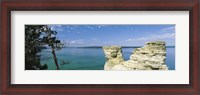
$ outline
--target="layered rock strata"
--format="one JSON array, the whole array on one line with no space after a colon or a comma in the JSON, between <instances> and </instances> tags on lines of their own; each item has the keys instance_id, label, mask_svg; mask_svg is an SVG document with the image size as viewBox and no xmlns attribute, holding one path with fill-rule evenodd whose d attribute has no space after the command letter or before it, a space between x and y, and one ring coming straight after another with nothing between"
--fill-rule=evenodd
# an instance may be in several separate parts
<instances>
[{"instance_id":1,"label":"layered rock strata","mask_svg":"<svg viewBox=\"0 0 200 95\"><path fill-rule=\"evenodd\" d=\"M102 48L104 49L103 50L105 54L106 62L104 66L104 69L107 70L111 70L111 68L118 64L122 64L124 61L124 59L122 53L122 48L117 46L106 46Z\"/></svg>"},{"instance_id":2,"label":"layered rock strata","mask_svg":"<svg viewBox=\"0 0 200 95\"><path fill-rule=\"evenodd\" d=\"M150 42L146 43L144 47L140 48L136 48L133 52L130 57L130 60L126 61L125 62L122 53L122 48L118 46L104 46L103 49L106 58L106 62L104 66L104 70L168 70L168 67L165 62L166 56L166 49L165 42L161 41L157 41L153 42Z\"/></svg>"}]
</instances>

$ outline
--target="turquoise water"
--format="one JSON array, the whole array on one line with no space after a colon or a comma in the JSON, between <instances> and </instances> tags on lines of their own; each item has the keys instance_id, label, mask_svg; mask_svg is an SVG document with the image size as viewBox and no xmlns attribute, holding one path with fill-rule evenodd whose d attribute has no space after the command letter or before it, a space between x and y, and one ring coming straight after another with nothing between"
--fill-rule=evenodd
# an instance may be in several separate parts
<instances>
[{"instance_id":1,"label":"turquoise water","mask_svg":"<svg viewBox=\"0 0 200 95\"><path fill-rule=\"evenodd\" d=\"M104 69L105 59L104 54L102 48L64 48L56 52L57 57L59 60L59 65L61 70L102 70ZM45 62L48 66L48 70L55 70L56 68L52 55L50 51L50 49L43 49L41 53L41 64L45 64ZM166 62L169 67L170 70L175 70L175 48L167 48L167 55ZM123 48L122 51L123 51L123 55L125 59L125 60L129 60L129 58L131 54L134 49L135 48ZM63 66L63 61L65 61L65 63Z\"/></svg>"}]
</instances>

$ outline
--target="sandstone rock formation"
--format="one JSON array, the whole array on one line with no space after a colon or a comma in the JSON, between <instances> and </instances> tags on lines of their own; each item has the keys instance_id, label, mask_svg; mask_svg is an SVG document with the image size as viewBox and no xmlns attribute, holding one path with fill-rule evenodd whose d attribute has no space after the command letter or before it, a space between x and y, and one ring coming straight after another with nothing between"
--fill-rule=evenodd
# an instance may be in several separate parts
<instances>
[{"instance_id":1,"label":"sandstone rock formation","mask_svg":"<svg viewBox=\"0 0 200 95\"><path fill-rule=\"evenodd\" d=\"M105 54L106 62L104 66L105 71L106 70L110 70L113 66L121 63L124 62L124 59L122 55L122 48L117 46L105 46L107 47L103 47L104 52Z\"/></svg>"},{"instance_id":2,"label":"sandstone rock formation","mask_svg":"<svg viewBox=\"0 0 200 95\"><path fill-rule=\"evenodd\" d=\"M104 70L168 70L168 67L165 62L166 56L166 49L165 42L161 41L156 41L154 42L150 42L146 43L144 47L135 49L130 57L130 60L126 61L125 62L122 53L122 48L118 46L107 46L103 47L104 52L106 56L106 62L104 66Z\"/></svg>"}]
</instances>

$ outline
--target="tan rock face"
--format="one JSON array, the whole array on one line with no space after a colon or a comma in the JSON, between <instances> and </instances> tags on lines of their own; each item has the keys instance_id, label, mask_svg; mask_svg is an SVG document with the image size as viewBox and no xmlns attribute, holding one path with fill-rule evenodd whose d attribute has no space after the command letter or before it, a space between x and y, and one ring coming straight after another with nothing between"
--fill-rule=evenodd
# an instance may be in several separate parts
<instances>
[{"instance_id":1,"label":"tan rock face","mask_svg":"<svg viewBox=\"0 0 200 95\"><path fill-rule=\"evenodd\" d=\"M125 62L122 54L122 50L121 47L115 46L109 46L103 47L104 52L106 56L106 63L104 67L105 70L168 70L168 67L165 62L166 56L166 49L165 42L159 41L155 41L157 42L150 42L146 43L144 47L135 49L130 57L130 60L126 61Z\"/></svg>"},{"instance_id":2,"label":"tan rock face","mask_svg":"<svg viewBox=\"0 0 200 95\"><path fill-rule=\"evenodd\" d=\"M110 70L114 65L118 64L122 64L123 61L124 63L124 57L123 59L122 51L121 47L115 46L106 46L102 48L104 49L103 50L105 54L106 62L105 66L104 67L105 70Z\"/></svg>"}]
</instances>

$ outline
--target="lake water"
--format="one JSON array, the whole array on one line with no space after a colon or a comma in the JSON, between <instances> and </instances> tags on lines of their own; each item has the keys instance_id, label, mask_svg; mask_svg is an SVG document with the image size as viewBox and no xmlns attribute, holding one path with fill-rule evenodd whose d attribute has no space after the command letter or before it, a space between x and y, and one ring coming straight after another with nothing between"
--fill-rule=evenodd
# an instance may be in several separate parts
<instances>
[{"instance_id":1,"label":"lake water","mask_svg":"<svg viewBox=\"0 0 200 95\"><path fill-rule=\"evenodd\" d=\"M56 52L56 54L58 59L59 65L61 70L103 70L104 68L105 60L105 56L103 52L102 48L64 48ZM45 64L45 62L48 66L48 70L55 70L56 68L52 55L50 51L50 49L43 49L41 53L41 64ZM166 62L169 67L170 70L175 70L175 48L170 47L172 48L167 48L167 53ZM122 51L123 51L123 55L125 59L125 60L129 60L129 58L131 54L134 49L135 48L123 48ZM69 63L63 65L63 61L65 61L65 63Z\"/></svg>"}]
</instances>

